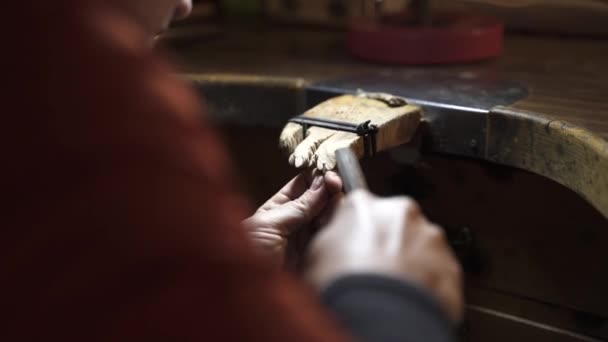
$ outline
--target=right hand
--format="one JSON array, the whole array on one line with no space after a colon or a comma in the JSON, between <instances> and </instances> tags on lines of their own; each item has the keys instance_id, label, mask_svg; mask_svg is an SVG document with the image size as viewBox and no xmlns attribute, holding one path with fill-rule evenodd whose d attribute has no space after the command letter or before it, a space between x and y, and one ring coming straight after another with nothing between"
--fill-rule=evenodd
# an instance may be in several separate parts
<instances>
[{"instance_id":1,"label":"right hand","mask_svg":"<svg viewBox=\"0 0 608 342\"><path fill-rule=\"evenodd\" d=\"M374 273L409 281L429 291L444 309L453 322L460 322L463 313L462 271L451 251L442 230L425 218L416 202L406 197L380 199L364 191L358 190L347 196L331 222L313 240L308 253L307 279L319 290L339 277L351 274Z\"/></svg>"}]
</instances>

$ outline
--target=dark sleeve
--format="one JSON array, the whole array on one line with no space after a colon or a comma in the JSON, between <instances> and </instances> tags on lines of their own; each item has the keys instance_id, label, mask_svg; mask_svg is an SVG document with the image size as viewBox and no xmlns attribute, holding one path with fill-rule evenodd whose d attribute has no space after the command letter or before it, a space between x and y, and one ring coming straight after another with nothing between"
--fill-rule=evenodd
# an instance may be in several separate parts
<instances>
[{"instance_id":1,"label":"dark sleeve","mask_svg":"<svg viewBox=\"0 0 608 342\"><path fill-rule=\"evenodd\" d=\"M447 317L429 295L422 290L412 285L402 281L387 277L375 275L352 275L338 279L322 292L322 300L343 326L348 331L360 341L398 341L402 342L413 341L440 342L453 340L453 331Z\"/></svg>"}]
</instances>

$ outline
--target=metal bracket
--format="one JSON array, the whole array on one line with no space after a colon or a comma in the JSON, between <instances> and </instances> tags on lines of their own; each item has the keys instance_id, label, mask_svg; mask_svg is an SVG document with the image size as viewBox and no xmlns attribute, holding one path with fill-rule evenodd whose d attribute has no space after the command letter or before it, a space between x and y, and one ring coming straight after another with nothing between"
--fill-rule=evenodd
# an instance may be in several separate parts
<instances>
[{"instance_id":1,"label":"metal bracket","mask_svg":"<svg viewBox=\"0 0 608 342\"><path fill-rule=\"evenodd\" d=\"M378 128L376 125L370 124L371 120L368 120L359 124L355 124L330 120L326 119L311 117L300 115L289 120L289 122L300 124L303 128L303 141L310 126L319 127L339 131L354 133L363 138L364 146L364 157L370 157L375 155L377 151L377 146L376 135ZM375 100L385 103L388 107L393 108L405 106L407 103L405 99L384 93L369 93L359 89L356 95L357 97Z\"/></svg>"},{"instance_id":2,"label":"metal bracket","mask_svg":"<svg viewBox=\"0 0 608 342\"><path fill-rule=\"evenodd\" d=\"M318 118L308 117L300 115L290 119L289 122L300 124L303 128L303 141L305 138L309 127L319 127L339 131L354 133L363 138L364 146L364 157L370 157L376 155L376 134L378 130L377 125L370 124L371 120L368 120L359 124L355 124L336 121Z\"/></svg>"}]
</instances>

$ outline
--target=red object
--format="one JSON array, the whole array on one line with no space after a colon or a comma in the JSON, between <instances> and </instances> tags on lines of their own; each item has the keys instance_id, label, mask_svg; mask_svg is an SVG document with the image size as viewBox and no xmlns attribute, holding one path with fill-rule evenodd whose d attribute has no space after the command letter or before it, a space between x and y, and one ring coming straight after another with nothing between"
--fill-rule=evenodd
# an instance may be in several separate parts
<instances>
[{"instance_id":1,"label":"red object","mask_svg":"<svg viewBox=\"0 0 608 342\"><path fill-rule=\"evenodd\" d=\"M347 44L349 51L355 56L363 59L377 62L399 64L441 64L473 61L495 57L500 55L502 51L503 31L503 24L495 19L456 12L439 12L434 14L433 18L436 24L432 26L421 26L407 25L413 17L407 13L384 17L380 20L363 19L353 22L348 33Z\"/></svg>"}]
</instances>

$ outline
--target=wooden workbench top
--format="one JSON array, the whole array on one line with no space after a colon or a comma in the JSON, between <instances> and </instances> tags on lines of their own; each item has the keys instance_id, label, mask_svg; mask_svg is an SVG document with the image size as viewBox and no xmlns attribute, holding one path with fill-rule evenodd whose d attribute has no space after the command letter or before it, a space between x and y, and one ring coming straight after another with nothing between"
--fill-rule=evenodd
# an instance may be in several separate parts
<instances>
[{"instance_id":1,"label":"wooden workbench top","mask_svg":"<svg viewBox=\"0 0 608 342\"><path fill-rule=\"evenodd\" d=\"M376 65L356 60L345 51L342 32L302 30L282 27L222 30L217 33L186 41L172 41L184 71L194 79L213 81L283 82L297 86L318 85L349 90L361 80L358 75L367 75L368 81L362 85L373 85L381 76L382 82L393 79L391 87L411 81L407 75L451 75L482 85L497 82L518 85L512 88L519 94L514 100L493 102L492 87L479 107L487 112L483 119L481 151L475 157L528 170L548 177L576 191L608 218L608 41L581 37L535 36L515 35L506 37L504 55L496 60L453 66L405 67ZM430 91L443 82L444 78L439 78L425 85ZM400 92L391 88L386 91L409 98L407 88ZM449 147L437 148L438 152L453 153Z\"/></svg>"},{"instance_id":2,"label":"wooden workbench top","mask_svg":"<svg viewBox=\"0 0 608 342\"><path fill-rule=\"evenodd\" d=\"M576 37L518 36L506 36L504 55L494 60L478 63L454 66L435 66L431 68L459 72L479 72L492 73L499 77L516 80L526 84L530 92L528 97L510 107L537 112L559 120L566 119L571 123L587 129L608 140L608 41ZM182 45L178 50L186 72L201 73L207 72L258 75L301 78L311 82L346 76L354 73L369 72L419 70L411 67L388 67L361 62L350 57L344 48L342 32L325 32L261 29L256 31L223 32L200 42Z\"/></svg>"}]
</instances>

